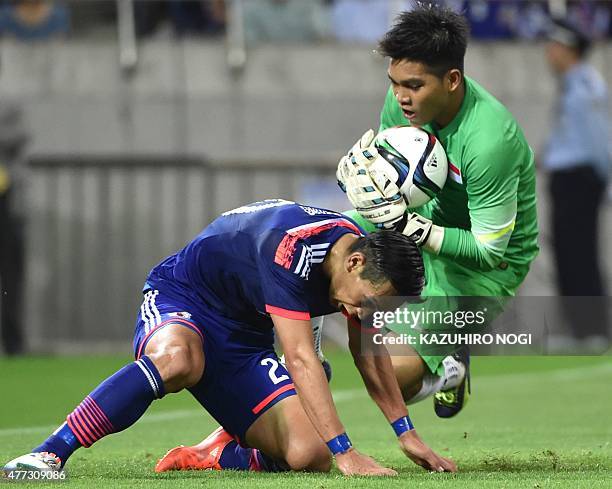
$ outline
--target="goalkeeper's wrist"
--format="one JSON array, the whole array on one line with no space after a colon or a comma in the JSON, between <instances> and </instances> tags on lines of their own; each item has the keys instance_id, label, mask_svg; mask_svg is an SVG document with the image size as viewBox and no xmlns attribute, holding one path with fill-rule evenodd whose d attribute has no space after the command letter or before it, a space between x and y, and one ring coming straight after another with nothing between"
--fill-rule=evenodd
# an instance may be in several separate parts
<instances>
[{"instance_id":1,"label":"goalkeeper's wrist","mask_svg":"<svg viewBox=\"0 0 612 489\"><path fill-rule=\"evenodd\" d=\"M404 433L415 429L408 415L401 417L390 424L398 438Z\"/></svg>"},{"instance_id":2,"label":"goalkeeper's wrist","mask_svg":"<svg viewBox=\"0 0 612 489\"><path fill-rule=\"evenodd\" d=\"M414 237L418 245L430 253L439 254L444 238L444 228L433 224L431 219L426 218L417 213L413 213L406 211L399 221L394 224L394 229L408 236ZM421 231L420 237L417 232ZM414 224L416 221L417 225Z\"/></svg>"},{"instance_id":3,"label":"goalkeeper's wrist","mask_svg":"<svg viewBox=\"0 0 612 489\"><path fill-rule=\"evenodd\" d=\"M422 248L431 253L438 254L440 252L444 238L444 232L445 228L440 226L434 225L432 224L429 235L427 239L423 244Z\"/></svg>"},{"instance_id":4,"label":"goalkeeper's wrist","mask_svg":"<svg viewBox=\"0 0 612 489\"><path fill-rule=\"evenodd\" d=\"M403 215L400 220L399 220L393 224L393 230L403 233L404 230L406 226L410 213L406 210Z\"/></svg>"}]
</instances>

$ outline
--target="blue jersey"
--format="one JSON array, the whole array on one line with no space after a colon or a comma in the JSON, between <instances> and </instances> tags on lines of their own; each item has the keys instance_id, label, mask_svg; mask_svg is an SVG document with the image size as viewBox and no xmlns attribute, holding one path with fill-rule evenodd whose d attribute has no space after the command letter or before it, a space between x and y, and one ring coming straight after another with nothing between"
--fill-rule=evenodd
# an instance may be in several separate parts
<instances>
[{"instance_id":1,"label":"blue jersey","mask_svg":"<svg viewBox=\"0 0 612 489\"><path fill-rule=\"evenodd\" d=\"M208 226L182 250L164 260L151 271L147 279L146 288L155 289L192 308L195 304L199 310L212 312L216 315L230 319L232 323L253 326L272 327L270 313L292 319L308 319L338 311L329 302L329 279L323 272L322 263L336 241L345 234L364 235L364 231L351 219L337 212L306 206L283 200L266 200L241 207L225 213Z\"/></svg>"}]
</instances>

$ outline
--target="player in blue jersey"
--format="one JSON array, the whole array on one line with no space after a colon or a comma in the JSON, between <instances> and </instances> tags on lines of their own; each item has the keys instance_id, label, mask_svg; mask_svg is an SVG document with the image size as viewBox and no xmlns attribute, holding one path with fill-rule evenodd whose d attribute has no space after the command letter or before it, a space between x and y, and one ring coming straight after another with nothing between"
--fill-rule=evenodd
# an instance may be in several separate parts
<instances>
[{"instance_id":1,"label":"player in blue jersey","mask_svg":"<svg viewBox=\"0 0 612 489\"><path fill-rule=\"evenodd\" d=\"M422 258L413 242L399 233L387 232L364 236L363 230L352 220L335 212L301 205L282 200L269 200L241 207L223 214L179 252L165 259L150 272L144 288L144 299L136 324L134 343L135 360L101 383L68 415L65 423L31 453L12 460L3 469L59 470L78 447L88 447L108 434L124 430L136 422L154 400L186 388L223 427L214 437L219 447L218 468L328 471L333 454L342 474L391 475L396 473L353 449L335 408L322 366L315 352L310 318L340 310L353 319L362 317L367 297L420 294L424 280ZM369 392L396 431L401 449L414 461L430 470L455 471L454 463L435 454L419 438L411 424L388 355L361 355L362 340L359 328L349 328L349 341L354 358ZM274 349L275 334L283 347L287 368L280 363Z\"/></svg>"}]
</instances>

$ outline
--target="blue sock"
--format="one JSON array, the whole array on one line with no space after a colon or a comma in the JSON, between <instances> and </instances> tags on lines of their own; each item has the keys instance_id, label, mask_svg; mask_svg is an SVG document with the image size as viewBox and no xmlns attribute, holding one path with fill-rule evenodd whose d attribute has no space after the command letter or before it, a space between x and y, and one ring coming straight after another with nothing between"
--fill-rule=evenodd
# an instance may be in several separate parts
<instances>
[{"instance_id":1,"label":"blue sock","mask_svg":"<svg viewBox=\"0 0 612 489\"><path fill-rule=\"evenodd\" d=\"M231 441L225 446L219 459L219 464L223 469L250 470L250 464L252 449L240 447L236 441Z\"/></svg>"},{"instance_id":2,"label":"blue sock","mask_svg":"<svg viewBox=\"0 0 612 489\"><path fill-rule=\"evenodd\" d=\"M290 470L288 466L283 462L278 461L270 457L259 450L255 449L253 451L260 471L269 472L286 472Z\"/></svg>"},{"instance_id":3,"label":"blue sock","mask_svg":"<svg viewBox=\"0 0 612 489\"><path fill-rule=\"evenodd\" d=\"M35 448L33 452L45 451L55 453L65 463L68 457L80 446L88 447L106 435L124 430L136 422L145 412L153 400L163 397L165 392L161 376L151 360L144 355L137 361L126 366L104 381L81 402L73 412L68 415L67 422L39 446Z\"/></svg>"},{"instance_id":4,"label":"blue sock","mask_svg":"<svg viewBox=\"0 0 612 489\"><path fill-rule=\"evenodd\" d=\"M271 472L284 472L289 470L285 464L278 462L264 454L260 450L241 447L236 441L232 441L225 446L219 460L219 464L223 469L244 470Z\"/></svg>"},{"instance_id":5,"label":"blue sock","mask_svg":"<svg viewBox=\"0 0 612 489\"><path fill-rule=\"evenodd\" d=\"M80 443L66 423L64 423L44 442L40 445L32 450L32 452L49 452L53 453L59 457L63 464L74 451L82 445Z\"/></svg>"}]
</instances>

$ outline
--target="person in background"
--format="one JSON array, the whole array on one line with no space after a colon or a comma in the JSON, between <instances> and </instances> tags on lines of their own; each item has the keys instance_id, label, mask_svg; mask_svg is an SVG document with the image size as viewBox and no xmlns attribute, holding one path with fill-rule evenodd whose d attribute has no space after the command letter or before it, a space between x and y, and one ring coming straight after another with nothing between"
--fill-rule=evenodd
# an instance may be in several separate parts
<instances>
[{"instance_id":1,"label":"person in background","mask_svg":"<svg viewBox=\"0 0 612 489\"><path fill-rule=\"evenodd\" d=\"M23 216L24 202L24 150L29 137L23 123L22 112L18 105L0 98L0 327L2 343L6 353L12 355L21 353L23 349L21 302L22 295L24 251L24 240L23 236L24 220Z\"/></svg>"},{"instance_id":2,"label":"person in background","mask_svg":"<svg viewBox=\"0 0 612 489\"><path fill-rule=\"evenodd\" d=\"M265 42L288 41L298 42L315 41L327 37L329 29L328 13L322 0L305 1L301 0L250 0L244 3L244 23L246 40L250 42Z\"/></svg>"},{"instance_id":3,"label":"person in background","mask_svg":"<svg viewBox=\"0 0 612 489\"><path fill-rule=\"evenodd\" d=\"M589 297L594 299L563 300L566 315L574 338L558 337L556 343L563 340L564 344L557 344L554 348L572 348L576 345L585 350L604 350L610 343L607 308L601 296L606 296L602 275L598 249L598 218L610 172L608 101L608 90L605 81L593 66L586 61L591 44L589 37L569 21L556 19L552 23L546 47L546 58L559 83L559 92L549 137L541 163L550 172L550 193L552 213L552 237L559 292L564 298L571 296Z\"/></svg>"},{"instance_id":4,"label":"person in background","mask_svg":"<svg viewBox=\"0 0 612 489\"><path fill-rule=\"evenodd\" d=\"M389 28L393 19L400 11L412 9L417 0L403 0L391 2L382 2L378 0L334 0L330 8L331 19L333 35L338 41L376 44Z\"/></svg>"},{"instance_id":5,"label":"person in background","mask_svg":"<svg viewBox=\"0 0 612 489\"><path fill-rule=\"evenodd\" d=\"M66 35L70 29L70 16L67 7L63 4L45 0L20 0L15 3L4 5L0 10L0 33L4 36L10 36L23 41L34 41L45 40Z\"/></svg>"},{"instance_id":6,"label":"person in background","mask_svg":"<svg viewBox=\"0 0 612 489\"><path fill-rule=\"evenodd\" d=\"M196 35L207 35L211 36L223 34L225 27L225 4L223 0L198 0L196 1L167 1L166 3L175 34L181 36L193 34Z\"/></svg>"}]
</instances>

